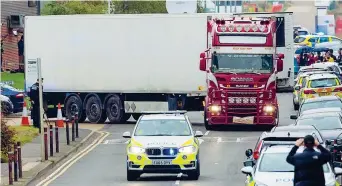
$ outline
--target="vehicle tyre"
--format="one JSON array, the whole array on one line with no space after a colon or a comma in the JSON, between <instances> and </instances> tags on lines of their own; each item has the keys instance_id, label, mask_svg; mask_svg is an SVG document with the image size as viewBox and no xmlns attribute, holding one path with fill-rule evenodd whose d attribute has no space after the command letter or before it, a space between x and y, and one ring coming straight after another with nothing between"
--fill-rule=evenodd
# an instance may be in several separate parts
<instances>
[{"instance_id":1,"label":"vehicle tyre","mask_svg":"<svg viewBox=\"0 0 342 186\"><path fill-rule=\"evenodd\" d=\"M140 176L140 172L129 170L127 166L127 181L136 181Z\"/></svg>"},{"instance_id":2,"label":"vehicle tyre","mask_svg":"<svg viewBox=\"0 0 342 186\"><path fill-rule=\"evenodd\" d=\"M198 180L200 175L200 163L197 159L197 161L196 165L197 163L196 169L187 173L188 174L188 178L191 180Z\"/></svg>"},{"instance_id":3,"label":"vehicle tyre","mask_svg":"<svg viewBox=\"0 0 342 186\"><path fill-rule=\"evenodd\" d=\"M295 104L293 101L293 106L294 110L299 110L299 104Z\"/></svg>"},{"instance_id":4,"label":"vehicle tyre","mask_svg":"<svg viewBox=\"0 0 342 186\"><path fill-rule=\"evenodd\" d=\"M96 96L90 96L86 102L86 115L88 119L91 123L104 123L107 118L106 113L102 108L102 104L100 99Z\"/></svg>"},{"instance_id":5,"label":"vehicle tyre","mask_svg":"<svg viewBox=\"0 0 342 186\"><path fill-rule=\"evenodd\" d=\"M12 113L13 112L13 108L12 108L11 104L6 101L1 101L1 112L6 116Z\"/></svg>"},{"instance_id":6,"label":"vehicle tyre","mask_svg":"<svg viewBox=\"0 0 342 186\"><path fill-rule=\"evenodd\" d=\"M84 112L81 98L77 96L71 96L65 101L64 106L65 104L65 114L67 119L71 120L73 115L75 115L76 111L78 113L79 117L78 121L80 122L84 122L86 118L86 114Z\"/></svg>"},{"instance_id":7,"label":"vehicle tyre","mask_svg":"<svg viewBox=\"0 0 342 186\"><path fill-rule=\"evenodd\" d=\"M133 113L132 116L134 120L138 121L138 120L142 114L137 113Z\"/></svg>"},{"instance_id":8,"label":"vehicle tyre","mask_svg":"<svg viewBox=\"0 0 342 186\"><path fill-rule=\"evenodd\" d=\"M111 96L110 96L106 102L106 106L105 107L108 118L111 124L112 123L122 123L126 122L129 118L130 116L129 114L125 114L123 103L119 96L115 94Z\"/></svg>"},{"instance_id":9,"label":"vehicle tyre","mask_svg":"<svg viewBox=\"0 0 342 186\"><path fill-rule=\"evenodd\" d=\"M204 111L204 122L206 130L212 130L213 128L209 123L207 120L206 113L206 111Z\"/></svg>"}]
</instances>

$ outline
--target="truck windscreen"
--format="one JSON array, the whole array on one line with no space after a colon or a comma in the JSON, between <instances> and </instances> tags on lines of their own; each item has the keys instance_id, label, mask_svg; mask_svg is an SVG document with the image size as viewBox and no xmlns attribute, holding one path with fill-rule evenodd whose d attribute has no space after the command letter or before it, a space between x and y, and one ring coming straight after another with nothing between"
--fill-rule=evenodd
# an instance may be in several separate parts
<instances>
[{"instance_id":1,"label":"truck windscreen","mask_svg":"<svg viewBox=\"0 0 342 186\"><path fill-rule=\"evenodd\" d=\"M213 73L224 72L244 73L248 72L253 73L271 73L273 69L273 55L271 54L241 54L223 53L219 53L221 54L214 53L212 57L212 69Z\"/></svg>"}]
</instances>

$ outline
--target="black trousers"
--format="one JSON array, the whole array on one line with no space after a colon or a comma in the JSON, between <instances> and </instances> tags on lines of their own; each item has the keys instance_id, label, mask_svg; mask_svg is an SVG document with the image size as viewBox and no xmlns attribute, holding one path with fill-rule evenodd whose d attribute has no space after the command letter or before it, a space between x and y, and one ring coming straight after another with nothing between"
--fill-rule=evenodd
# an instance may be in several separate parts
<instances>
[{"instance_id":1,"label":"black trousers","mask_svg":"<svg viewBox=\"0 0 342 186\"><path fill-rule=\"evenodd\" d=\"M39 129L39 132L41 132L40 123L40 110L38 105L37 104L33 104L33 108L31 112L31 114L33 118L32 117L33 121L33 126Z\"/></svg>"}]
</instances>

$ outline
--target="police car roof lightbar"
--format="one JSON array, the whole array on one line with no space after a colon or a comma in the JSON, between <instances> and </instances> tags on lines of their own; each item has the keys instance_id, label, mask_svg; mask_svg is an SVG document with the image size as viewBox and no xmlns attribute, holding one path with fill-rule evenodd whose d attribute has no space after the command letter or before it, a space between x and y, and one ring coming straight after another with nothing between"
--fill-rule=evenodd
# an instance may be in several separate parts
<instances>
[{"instance_id":1,"label":"police car roof lightbar","mask_svg":"<svg viewBox=\"0 0 342 186\"><path fill-rule=\"evenodd\" d=\"M323 74L327 73L331 74L335 74L337 72L331 71L312 71L310 72L306 72L309 76L317 74Z\"/></svg>"},{"instance_id":2,"label":"police car roof lightbar","mask_svg":"<svg viewBox=\"0 0 342 186\"><path fill-rule=\"evenodd\" d=\"M177 110L175 111L142 111L141 113L146 115L147 114L184 114L188 112L185 110Z\"/></svg>"}]
</instances>

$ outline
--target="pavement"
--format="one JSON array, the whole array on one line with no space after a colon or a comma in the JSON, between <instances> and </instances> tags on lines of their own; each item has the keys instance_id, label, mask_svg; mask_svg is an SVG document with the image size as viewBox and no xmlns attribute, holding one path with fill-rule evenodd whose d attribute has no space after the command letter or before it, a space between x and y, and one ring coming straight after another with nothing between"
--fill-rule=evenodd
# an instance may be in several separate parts
<instances>
[{"instance_id":1,"label":"pavement","mask_svg":"<svg viewBox=\"0 0 342 186\"><path fill-rule=\"evenodd\" d=\"M41 161L41 140L39 135L30 143L25 144L22 148L22 152L23 178L18 181L19 182L14 182L14 185L25 185L32 181L36 176L44 174L54 166L61 161L67 158L69 154L76 152L85 143L92 140L95 136L99 135L97 131L105 125L79 124L79 138L76 138L75 141L72 141L71 134L71 127L70 130L70 145L67 145L66 136L66 128L59 128L59 153L56 153L54 140L54 152L53 156L49 156L49 160L44 162ZM8 185L8 163L1 163L1 185ZM21 118L12 118L6 118L8 125L17 125L21 123Z\"/></svg>"},{"instance_id":2,"label":"pavement","mask_svg":"<svg viewBox=\"0 0 342 186\"><path fill-rule=\"evenodd\" d=\"M221 186L243 186L246 178L240 171L246 158L245 155L245 150L249 148L254 148L256 141L262 132L261 130L257 131L247 131L251 129L240 130L229 128L222 128L222 131L206 131L203 122L203 114L196 112L188 114L193 124L194 130L200 130L206 136L202 137L200 160L201 158L201 175L198 181L191 181L186 179L186 177L177 177L177 175L154 175L144 174L139 181L128 182L126 179L126 146L127 140L121 137L123 132L128 131L132 131L134 127L134 122L123 124L106 124L103 130L111 134L104 139L102 143L97 146L91 151L73 164L69 168L58 173L59 176L49 184L43 185L56 186L125 186L172 186L176 185L187 186L206 186L210 185ZM292 93L282 93L277 95L280 106L280 126L292 124L293 122L289 117L294 112L292 104ZM31 186L44 186L37 183L41 180L37 180L37 182L32 182Z\"/></svg>"}]
</instances>

